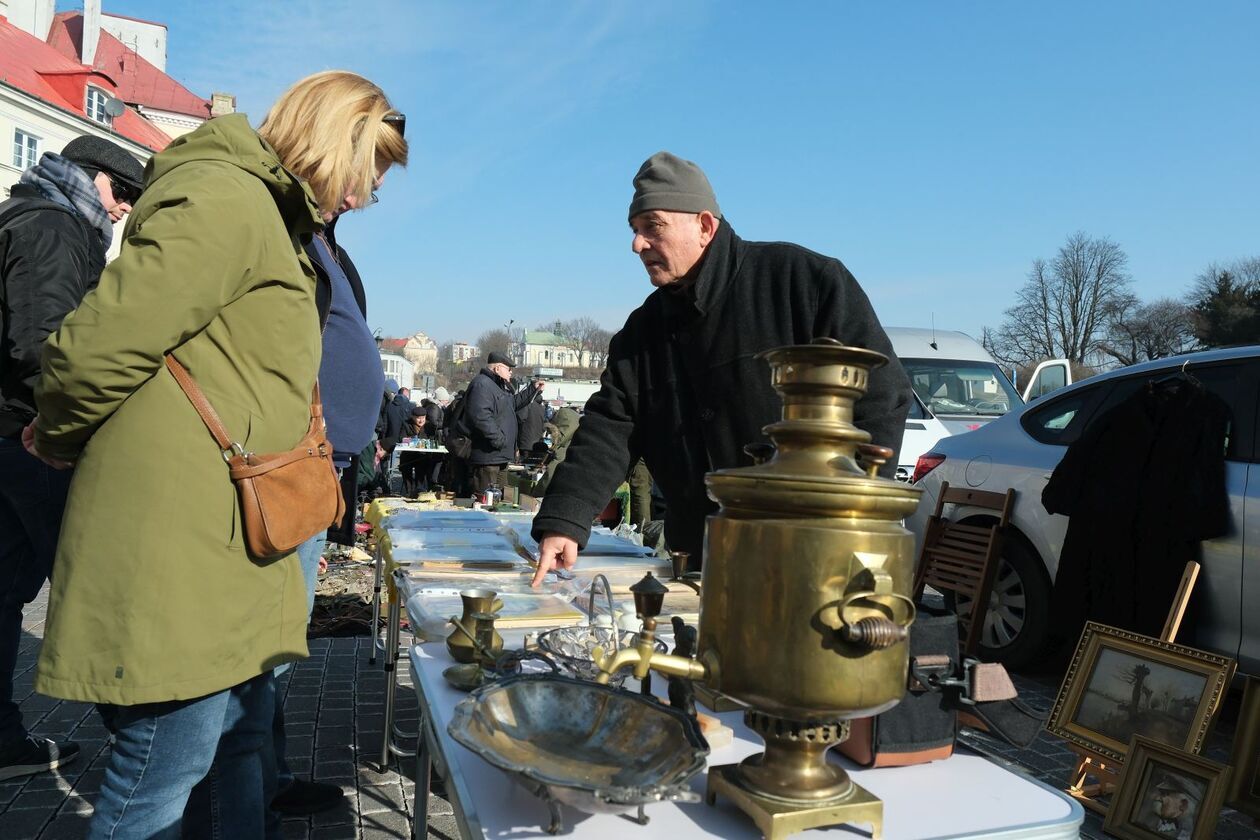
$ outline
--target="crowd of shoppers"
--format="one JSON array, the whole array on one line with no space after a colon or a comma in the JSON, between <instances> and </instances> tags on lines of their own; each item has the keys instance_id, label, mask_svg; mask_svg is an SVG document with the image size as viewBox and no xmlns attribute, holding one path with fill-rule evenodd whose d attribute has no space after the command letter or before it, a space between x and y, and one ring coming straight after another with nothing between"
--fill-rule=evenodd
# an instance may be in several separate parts
<instances>
[{"instance_id":1,"label":"crowd of shoppers","mask_svg":"<svg viewBox=\"0 0 1260 840\"><path fill-rule=\"evenodd\" d=\"M655 291L614 339L600 389L581 422L570 408L548 417L540 383L513 379L514 360L497 351L455 400L442 389L416 404L407 389L384 377L367 317L365 286L335 233L345 213L373 205L390 169L408 162L405 119L376 84L351 72L329 71L302 79L282 95L256 130L242 114L219 117L173 142L144 169L114 143L87 137L39 160L0 209L0 278L4 283L0 393L0 779L51 768L75 758L76 747L30 737L12 700L12 677L23 608L51 576L48 619L34 686L41 694L96 704L114 739L90 828L91 837L279 837L279 815L312 813L337 803L341 788L295 777L285 757L285 715L274 694L274 676L307 654L306 631L326 542L353 540L353 512L279 557L250 554L235 487L224 462L229 452L285 452L322 418L349 512L356 507L360 478L374 473L388 492L391 457L404 438L423 436L448 443L456 492L478 495L499 483L506 464L536 455L546 496L533 528L541 546L538 578L555 565L572 566L595 516L623 479L634 488L628 518L640 530L649 520L654 473L668 505L667 537L698 560L704 516L713 511L702 484L704 471L745 462L743 449L780 410L757 354L768 347L829 336L892 354L861 288L839 262L787 244L745 243L734 234L700 168L665 152L651 157L638 172L628 222ZM910 391L899 365L875 372L854 421L885 444L898 442ZM174 358L200 387L233 437L227 449L172 374ZM420 493L439 480L424 460L412 459L403 470L405 493ZM130 212L119 257L105 266L114 223Z\"/></svg>"}]
</instances>

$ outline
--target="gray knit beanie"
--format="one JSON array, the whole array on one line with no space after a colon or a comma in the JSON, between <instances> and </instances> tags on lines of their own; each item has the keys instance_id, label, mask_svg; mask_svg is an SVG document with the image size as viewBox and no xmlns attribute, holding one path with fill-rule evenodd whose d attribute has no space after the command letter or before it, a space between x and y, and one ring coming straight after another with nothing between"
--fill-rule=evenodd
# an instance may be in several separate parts
<instances>
[{"instance_id":1,"label":"gray knit beanie","mask_svg":"<svg viewBox=\"0 0 1260 840\"><path fill-rule=\"evenodd\" d=\"M722 215L713 190L705 174L694 162L682 159L666 151L660 151L645 161L633 180L635 191L629 210L629 218L650 210L663 210L698 213L707 210L720 219Z\"/></svg>"}]
</instances>

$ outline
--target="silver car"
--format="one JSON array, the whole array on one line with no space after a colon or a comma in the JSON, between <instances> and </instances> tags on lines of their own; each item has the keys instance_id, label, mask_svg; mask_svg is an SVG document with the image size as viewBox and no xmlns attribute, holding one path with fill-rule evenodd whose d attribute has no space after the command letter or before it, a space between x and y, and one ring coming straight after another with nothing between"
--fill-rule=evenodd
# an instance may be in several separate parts
<instances>
[{"instance_id":1,"label":"silver car","mask_svg":"<svg viewBox=\"0 0 1260 840\"><path fill-rule=\"evenodd\" d=\"M919 459L913 480L925 490L921 505L907 523L920 545L942 483L1004 493L1009 487L1018 491L1010 528L985 621L981 655L1013 666L1028 665L1042 654L1054 617L1050 615L1051 591L1068 522L1065 516L1047 514L1041 503L1041 492L1066 450L1092 421L1154 379L1187 372L1230 405L1233 413L1226 457L1226 478L1234 528L1228 536L1203 542L1203 566L1195 596L1202 606L1200 626L1183 630L1178 640L1238 658L1240 672L1260 675L1260 454L1256 441L1257 397L1260 392L1260 347L1250 346L1185 355L1119 369L1058 390L969 433L945 438ZM952 520L977 524L994 521L991 512L948 505L943 514ZM958 604L960 612L970 611L971 604Z\"/></svg>"}]
</instances>

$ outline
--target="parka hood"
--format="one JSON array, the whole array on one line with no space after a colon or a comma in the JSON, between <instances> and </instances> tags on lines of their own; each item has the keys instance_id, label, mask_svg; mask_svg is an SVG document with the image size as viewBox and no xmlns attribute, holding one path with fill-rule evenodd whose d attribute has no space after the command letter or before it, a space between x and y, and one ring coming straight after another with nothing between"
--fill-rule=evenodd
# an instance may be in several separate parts
<instances>
[{"instance_id":1,"label":"parka hood","mask_svg":"<svg viewBox=\"0 0 1260 840\"><path fill-rule=\"evenodd\" d=\"M209 120L197 129L174 140L163 151L152 157L146 166L146 185L150 185L167 173L184 164L199 161L218 161L233 165L257 178L265 184L286 222L297 233L313 233L324 225L316 199L306 184L284 168L276 153L249 124L245 114L231 114Z\"/></svg>"}]
</instances>

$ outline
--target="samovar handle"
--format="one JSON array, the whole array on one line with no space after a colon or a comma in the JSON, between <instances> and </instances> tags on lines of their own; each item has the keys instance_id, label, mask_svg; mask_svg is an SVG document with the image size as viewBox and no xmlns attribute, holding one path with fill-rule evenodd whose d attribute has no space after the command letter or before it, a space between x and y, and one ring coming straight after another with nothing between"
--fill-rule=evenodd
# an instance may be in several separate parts
<instances>
[{"instance_id":1,"label":"samovar handle","mask_svg":"<svg viewBox=\"0 0 1260 840\"><path fill-rule=\"evenodd\" d=\"M892 578L885 569L871 568L866 570L874 577L874 589L851 593L835 604L826 606L820 611L819 618L824 625L836 631L844 641L877 650L884 649L908 640L910 627L915 620L917 609L911 598L893 591ZM871 602L891 612L897 619L878 616L855 616L852 611L863 607L862 601ZM900 617L898 606L905 611Z\"/></svg>"}]
</instances>

